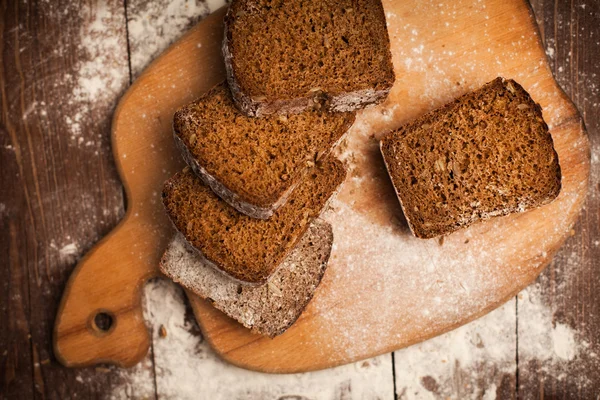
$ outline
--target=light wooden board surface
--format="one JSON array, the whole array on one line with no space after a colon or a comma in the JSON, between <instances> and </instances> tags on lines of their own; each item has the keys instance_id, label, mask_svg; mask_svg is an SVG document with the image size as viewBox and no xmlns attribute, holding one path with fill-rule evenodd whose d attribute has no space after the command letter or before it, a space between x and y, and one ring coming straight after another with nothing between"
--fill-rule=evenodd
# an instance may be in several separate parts
<instances>
[{"instance_id":1,"label":"light wooden board surface","mask_svg":"<svg viewBox=\"0 0 600 400\"><path fill-rule=\"evenodd\" d=\"M232 363L247 368L273 372L296 372L327 368L360 360L397 349L449 331L494 309L531 282L547 264L572 229L587 190L589 171L589 144L577 111L552 79L529 7L520 1L488 1L474 7L469 1L442 8L436 3L421 3L417 6L395 1L384 2L390 35L397 82L385 104L361 112L339 156L347 162L351 175L324 216L334 227L335 242L327 273L315 297L296 324L281 336L271 339L253 335L192 295L191 302L206 338L220 355ZM127 367L142 358L149 345L139 303L141 284L156 272L156 263L172 232L159 203L161 183L183 165L173 148L170 130L173 111L224 78L220 54L222 11L202 21L147 69L122 99L113 120L113 149L131 206L120 226L82 260L69 283L57 318L55 351L68 366L110 360ZM376 139L408 120L500 75L518 80L542 106L559 155L563 176L563 189L558 199L549 205L527 213L492 220L446 237L443 242L416 240L409 233L381 162ZM92 323L98 312L108 312L114 322L109 332L103 332Z\"/></svg>"},{"instance_id":2,"label":"light wooden board surface","mask_svg":"<svg viewBox=\"0 0 600 400\"><path fill-rule=\"evenodd\" d=\"M335 244L326 274L317 295L295 325L275 340L254 335L193 296L191 301L206 338L227 361L246 368L275 372L296 372L326 368L368 358L433 337L483 315L516 294L545 267L572 228L586 194L589 172L589 144L576 110L559 89L545 63L545 59L528 6L521 2L488 1L474 9L470 2L456 3L442 15L438 3L422 3L417 7L392 1L384 3L390 32L397 82L386 103L360 113L340 156L348 163L350 177L324 216L334 227ZM80 262L65 292L56 323L56 352L68 366L111 360L128 367L140 360L149 346L140 304L140 286L156 272L156 263L172 233L160 203L160 184L183 165L173 148L170 130L173 111L224 78L220 54L222 11L204 20L145 71L120 102L113 121L113 150L131 205L122 223ZM555 142L563 174L563 188L556 202L529 213L494 219L446 237L444 242L416 240L409 234L380 159L376 139L393 128L422 113L488 81L499 75L517 79L542 106ZM95 326L94 316L102 311L109 315L114 322L107 333ZM438 30L427 30L432 21Z\"/></svg>"},{"instance_id":3,"label":"light wooden board surface","mask_svg":"<svg viewBox=\"0 0 600 400\"><path fill-rule=\"evenodd\" d=\"M496 398L593 398L598 393L600 366L595 354L600 353L597 331L600 324L600 303L596 295L600 257L598 207L600 199L598 151L600 122L598 74L600 4L588 1L558 2L542 0L532 1L553 74L584 116L592 143L592 177L587 204L569 239L534 286L529 287L523 297L459 329L416 346L377 358L365 374L360 362L337 370L278 376L249 373L222 362L203 339L185 308L172 309L164 305L160 281L147 285L144 315L153 332L150 352L136 368L122 369L106 365L93 368L64 368L52 357L51 328L64 285L77 260L123 216L124 200L109 147L110 121L120 92L127 86L128 59L133 80L161 50L201 19L214 4L176 0L133 0L126 2L102 0L80 4L62 1L44 3L9 2L0 18L5 22L0 32L5 68L0 71L7 107L0 116L0 179L5 190L0 192L0 251L8 255L9 263L0 264L4 279L0 285L6 298L0 299L0 398L204 398L220 399L220 385L231 386L230 397L244 399L298 396L311 399L388 398L393 369L398 398L479 398L496 392ZM530 352L568 326L578 353L572 360ZM85 96L72 96L84 88L88 73L94 72L106 89L94 102ZM109 49L90 67L89 57L100 48ZM163 323L170 333L165 339L157 331ZM536 318L545 314L546 325L536 327ZM93 41L87 40L90 31L101 32ZM187 344L179 343L178 336L191 338ZM170 305L182 302L179 294ZM78 124L80 136L73 135ZM66 117L79 117L70 123Z\"/></svg>"}]
</instances>

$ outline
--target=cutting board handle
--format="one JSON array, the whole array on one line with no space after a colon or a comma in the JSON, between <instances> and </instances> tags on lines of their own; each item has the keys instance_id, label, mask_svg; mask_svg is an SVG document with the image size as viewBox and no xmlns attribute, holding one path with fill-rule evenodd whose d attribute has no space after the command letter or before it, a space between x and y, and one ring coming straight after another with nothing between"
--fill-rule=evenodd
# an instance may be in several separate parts
<instances>
[{"instance_id":1,"label":"cutting board handle","mask_svg":"<svg viewBox=\"0 0 600 400\"><path fill-rule=\"evenodd\" d=\"M162 206L161 194L164 181L183 168L184 163L174 144L171 131L172 118L175 111L226 78L222 62L221 47L225 6L200 22L146 69L121 99L114 115L111 136L116 166L125 188L128 207L124 220L79 262L67 283L56 318L54 336L54 351L58 360L66 366L86 366L104 362L126 367L134 365L144 357L150 345L150 338L143 317L141 300L143 286L148 279L159 275L158 265L163 252L175 232ZM178 83L157 90L157 75L160 81ZM182 78L181 71L197 71ZM167 68L162 62L162 58L172 60ZM208 63L212 65L211 69L201 68Z\"/></svg>"},{"instance_id":2,"label":"cutting board handle","mask_svg":"<svg viewBox=\"0 0 600 400\"><path fill-rule=\"evenodd\" d=\"M144 256L145 248L157 242L148 237L148 230L142 225L130 222L132 213L128 212L124 220L108 235L95 246L77 265L66 286L56 319L54 334L54 353L58 360L66 366L72 367L87 366L99 363L109 363L124 367L129 367L139 362L147 353L150 342L148 330L144 322L141 300L143 286L148 279L158 274L156 259ZM132 238L144 238L149 240L140 240L139 246L131 246Z\"/></svg>"}]
</instances>

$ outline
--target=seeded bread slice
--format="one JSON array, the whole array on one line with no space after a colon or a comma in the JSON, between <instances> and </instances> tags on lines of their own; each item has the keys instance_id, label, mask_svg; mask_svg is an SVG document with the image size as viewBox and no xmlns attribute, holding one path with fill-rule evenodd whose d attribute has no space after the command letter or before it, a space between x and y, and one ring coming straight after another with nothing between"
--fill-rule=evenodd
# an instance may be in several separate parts
<instances>
[{"instance_id":1,"label":"seeded bread slice","mask_svg":"<svg viewBox=\"0 0 600 400\"><path fill-rule=\"evenodd\" d=\"M450 233L478 220L523 211L549 203L558 196L561 188L561 173L558 157L540 107L516 81L498 78L475 91L469 93L442 107L426 114L386 136L380 144L385 163L411 229L418 238L429 238Z\"/></svg>"},{"instance_id":2,"label":"seeded bread slice","mask_svg":"<svg viewBox=\"0 0 600 400\"><path fill-rule=\"evenodd\" d=\"M279 335L289 328L299 317L312 298L325 272L333 241L333 234L330 224L316 218L312 223L302 238L264 285L251 285L243 284L211 267L201 259L180 233L172 240L162 258L160 268L164 274L187 289L212 303L215 307L251 330L260 334L272 337Z\"/></svg>"},{"instance_id":3,"label":"seeded bread slice","mask_svg":"<svg viewBox=\"0 0 600 400\"><path fill-rule=\"evenodd\" d=\"M223 51L228 80L235 101L240 110L249 116L259 116L277 113L296 113L323 102L332 111L352 111L383 100L389 92L395 80L384 11L380 0L324 0L320 1L278 0L233 0L225 18L225 32Z\"/></svg>"},{"instance_id":4,"label":"seeded bread slice","mask_svg":"<svg viewBox=\"0 0 600 400\"><path fill-rule=\"evenodd\" d=\"M187 163L202 180L220 197L239 211L254 218L267 219L283 204L311 167L329 153L341 139L354 121L354 113L332 113L309 111L297 115L256 118L247 117L235 107L227 83L223 82L212 89L203 97L179 110L174 116L174 134L175 140Z\"/></svg>"},{"instance_id":5,"label":"seeded bread slice","mask_svg":"<svg viewBox=\"0 0 600 400\"><path fill-rule=\"evenodd\" d=\"M166 182L163 191L163 200L167 213L176 227L207 261L231 276L242 281L256 284L264 283L302 236L312 221L319 215L329 199L344 180L346 173L342 163L329 156L323 163L315 166L292 193L286 204L278 209L269 220L255 219L242 214L215 195L213 191L190 171L179 173Z\"/></svg>"}]
</instances>

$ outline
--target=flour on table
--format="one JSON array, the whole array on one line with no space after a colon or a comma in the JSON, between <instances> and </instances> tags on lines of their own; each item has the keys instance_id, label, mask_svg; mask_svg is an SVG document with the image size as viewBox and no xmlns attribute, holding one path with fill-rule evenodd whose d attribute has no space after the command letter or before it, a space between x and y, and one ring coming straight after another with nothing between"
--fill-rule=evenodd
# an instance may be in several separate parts
<instances>
[{"instance_id":1,"label":"flour on table","mask_svg":"<svg viewBox=\"0 0 600 400\"><path fill-rule=\"evenodd\" d=\"M322 371L298 374L278 375L260 373L241 369L221 360L204 340L185 303L183 292L177 285L165 280L155 280L146 285L144 299L144 315L152 333L156 380L156 391L161 399L191 399L204 398L214 400L242 399L249 400L292 398L323 400L338 398L373 399L393 397L393 376L390 354L357 363ZM131 393L135 388L140 393L153 393L146 371L139 367L137 373L123 371L125 382L113 389L111 399L134 398Z\"/></svg>"},{"instance_id":2,"label":"flour on table","mask_svg":"<svg viewBox=\"0 0 600 400\"><path fill-rule=\"evenodd\" d=\"M132 78L137 77L147 65L149 61L155 58L186 31L201 19L225 5L225 0L207 0L203 1L193 0L172 0L146 1L135 0L127 2L128 12L128 27L131 57ZM201 43L198 43L197 47L201 47Z\"/></svg>"},{"instance_id":3,"label":"flour on table","mask_svg":"<svg viewBox=\"0 0 600 400\"><path fill-rule=\"evenodd\" d=\"M76 243L70 243L60 248L59 253L62 257L67 257L72 256L78 253L79 250Z\"/></svg>"},{"instance_id":4,"label":"flour on table","mask_svg":"<svg viewBox=\"0 0 600 400\"><path fill-rule=\"evenodd\" d=\"M435 399L456 396L456 390L462 390L462 398L481 398L494 399L504 377L514 377L516 369L517 341L516 343L517 319L515 311L515 298L498 309L477 320L448 333L419 344L395 352L395 371L397 392L400 399ZM543 303L539 284L535 284L523 290L518 296L519 311L519 343L518 356L522 367L531 361L541 363L547 376L560 380L565 379L571 366L570 362L576 360L589 347L589 343L579 340L577 332L565 324L554 322L551 309ZM582 372L579 378L579 385L591 384ZM495 380L482 386L480 382L482 375ZM462 388L456 388L455 381L458 375L461 380ZM490 373L481 374L482 370Z\"/></svg>"},{"instance_id":5,"label":"flour on table","mask_svg":"<svg viewBox=\"0 0 600 400\"><path fill-rule=\"evenodd\" d=\"M57 252L59 257L61 261L65 261L70 262L74 261L79 255L80 250L77 242L71 242L62 244L58 244L52 239L49 245L49 248ZM71 236L67 236L65 240L71 240Z\"/></svg>"},{"instance_id":6,"label":"flour on table","mask_svg":"<svg viewBox=\"0 0 600 400\"><path fill-rule=\"evenodd\" d=\"M502 221L464 231L447 239L443 245L435 241L420 241L402 232L402 222L397 220L398 201L374 191L372 199L352 195L382 184L381 172L373 169L368 173L351 175L328 214L329 221L335 220L336 239L360 233L366 243L358 244L336 240L334 252L337 266L330 268L325 279L331 282L330 290L348 291L358 304L350 313L330 302L337 297L332 292L317 297L311 306L325 324L334 327L341 322L346 326L359 326L336 334L336 342L327 344L347 352L340 357L366 354L378 335L408 335L413 328L428 334L436 323L451 323L462 319L464 307L489 301L490 294L511 276L489 279L499 267L498 261L504 246L511 244L512 237L498 238L499 248L490 248L477 238L481 232L502 227ZM519 353L523 358L541 362L550 374L560 379L572 361L578 359L588 346L567 324L554 323L551 309L542 303L538 287L532 287L521 293L517 308L534 311L527 321L517 321L516 299L482 318L452 332L395 353L397 394L402 398L441 398L452 395L457 375L466 386L463 397L493 399L502 388L504 376L514 377L517 351L516 329L530 329L541 334L539 342L519 342ZM322 372L288 375L267 375L239 369L220 360L202 338L186 309L181 291L169 282L157 281L146 287L145 312L153 337L157 393L163 398L196 398L202 392L208 398L260 398L292 395L327 399L351 390L352 398L392 398L390 356L386 355ZM363 111L350 135L355 142L346 149L345 158L353 163L371 161L377 149L371 133L380 134L483 83L472 81L476 72L483 71L492 78L505 72L505 62L518 55L518 48L538 38L516 38L511 51L490 46L479 47L465 38L465 49L433 49L420 34L424 27L413 26L401 20L401 14L387 12L395 66L401 66L402 78L416 82L401 94L396 86L387 105ZM197 20L222 4L218 1L206 3L178 0L154 2L129 1L128 10L132 73L136 77L147 64ZM345 282L360 268L369 273L368 289L382 301L378 322L368 319L373 310L359 306L365 290L353 291L334 282ZM115 398L130 397L134 386L150 391L148 371L141 369L121 372L128 382L114 390ZM395 329L389 323L399 317L390 313L389 301L406 302L407 308L416 318ZM448 23L435 26L432 34L442 36L456 29L456 6L440 3ZM559 220L540 251L570 228L566 220ZM469 51L485 51L494 62L485 65L469 59ZM560 108L543 110L551 126L566 110ZM514 72L512 77L521 80L536 72L545 61L541 59L533 70ZM380 203L376 222L365 217L365 208ZM532 84L529 88L536 99L559 94L546 92ZM492 380L481 386L477 372L488 367ZM481 6L481 36L487 37L486 9ZM393 104L393 97L407 96L411 101L400 108ZM567 192L562 204L567 209L575 204L576 197ZM98 96L94 81L88 81L89 97ZM518 229L522 220L502 219L511 223L511 231ZM579 182L571 182L567 176L564 184L572 190ZM161 326L166 330L165 338L158 334ZM427 3L417 3L416 10Z\"/></svg>"},{"instance_id":7,"label":"flour on table","mask_svg":"<svg viewBox=\"0 0 600 400\"><path fill-rule=\"evenodd\" d=\"M75 144L90 147L95 144L95 138L82 131L82 124L84 120L88 120L93 109L105 107L114 107L117 100L128 84L128 63L124 49L127 45L125 30L121 36L115 33L121 31L124 24L124 16L112 14L105 2L100 2L96 7L92 8L84 4L79 11L84 17L93 20L88 24L83 24L81 28L79 50L82 54L74 76L71 75L64 77L73 84L72 94L68 104L74 106L74 111L65 115L65 121L71 132L71 139ZM125 57L119 58L115 56L120 54Z\"/></svg>"}]
</instances>

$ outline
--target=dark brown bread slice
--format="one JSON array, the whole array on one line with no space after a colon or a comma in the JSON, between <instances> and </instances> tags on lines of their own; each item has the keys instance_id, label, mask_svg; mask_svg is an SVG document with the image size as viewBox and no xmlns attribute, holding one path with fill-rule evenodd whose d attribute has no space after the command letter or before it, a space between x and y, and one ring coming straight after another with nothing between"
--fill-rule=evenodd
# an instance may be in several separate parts
<instances>
[{"instance_id":1,"label":"dark brown bread slice","mask_svg":"<svg viewBox=\"0 0 600 400\"><path fill-rule=\"evenodd\" d=\"M225 19L225 34L223 50L229 84L238 107L247 115L258 116L276 113L293 113L302 111L316 103L320 105L325 99L328 108L335 111L352 111L382 100L387 96L395 80L384 10L380 0L325 0L319 1L283 0L233 0Z\"/></svg>"},{"instance_id":2,"label":"dark brown bread slice","mask_svg":"<svg viewBox=\"0 0 600 400\"><path fill-rule=\"evenodd\" d=\"M253 283L264 283L302 236L313 219L318 217L327 202L344 180L346 173L342 163L330 156L308 174L293 192L285 205L279 208L269 220L255 219L242 214L215 195L216 194L190 171L178 173L166 183L163 192L163 201L167 212L176 227L207 261L231 276L242 281Z\"/></svg>"},{"instance_id":3,"label":"dark brown bread slice","mask_svg":"<svg viewBox=\"0 0 600 400\"><path fill-rule=\"evenodd\" d=\"M242 284L208 265L185 240L180 233L172 240L162 258L160 268L164 274L199 296L208 300L217 308L246 327L255 332L272 337L279 335L289 328L298 318L311 300L325 272L333 241L333 234L331 226L322 220L315 219L301 239L264 285L252 285Z\"/></svg>"},{"instance_id":4,"label":"dark brown bread slice","mask_svg":"<svg viewBox=\"0 0 600 400\"><path fill-rule=\"evenodd\" d=\"M543 119L541 108L516 81L498 78L475 91L469 93L442 107L426 114L386 136L381 142L381 150L390 176L412 231L417 237L426 238L447 234L478 220L523 211L549 203L558 196L561 188L561 171L551 136Z\"/></svg>"},{"instance_id":5,"label":"dark brown bread slice","mask_svg":"<svg viewBox=\"0 0 600 400\"><path fill-rule=\"evenodd\" d=\"M354 113L332 113L309 111L297 115L256 118L247 117L235 107L227 83L223 82L212 89L203 97L178 111L174 118L174 138L184 157L194 172L224 200L239 211L254 218L268 218L283 204L311 166L323 158L338 143L354 121Z\"/></svg>"}]
</instances>

